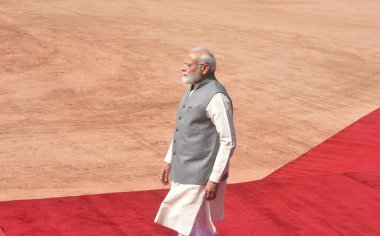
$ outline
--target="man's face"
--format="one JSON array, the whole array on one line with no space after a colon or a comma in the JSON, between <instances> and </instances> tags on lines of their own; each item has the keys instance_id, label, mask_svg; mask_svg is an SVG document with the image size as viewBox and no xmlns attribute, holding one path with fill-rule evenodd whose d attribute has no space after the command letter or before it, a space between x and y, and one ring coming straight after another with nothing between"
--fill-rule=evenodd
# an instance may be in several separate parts
<instances>
[{"instance_id":1,"label":"man's face","mask_svg":"<svg viewBox=\"0 0 380 236\"><path fill-rule=\"evenodd\" d=\"M197 55L191 54L189 54L185 59L182 68L182 81L187 84L195 84L197 83L201 80L202 76L201 69L201 65L198 65Z\"/></svg>"}]
</instances>

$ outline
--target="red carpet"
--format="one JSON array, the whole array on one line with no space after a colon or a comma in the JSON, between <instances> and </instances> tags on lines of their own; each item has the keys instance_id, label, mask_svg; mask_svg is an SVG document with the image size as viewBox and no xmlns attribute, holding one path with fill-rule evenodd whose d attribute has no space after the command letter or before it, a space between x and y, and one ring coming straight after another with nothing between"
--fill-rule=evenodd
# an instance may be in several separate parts
<instances>
[{"instance_id":1,"label":"red carpet","mask_svg":"<svg viewBox=\"0 0 380 236\"><path fill-rule=\"evenodd\" d=\"M340 174L350 172L372 172L380 171L380 108L340 132L327 140L320 145L312 149L305 154L276 171L266 178L269 179L277 178L300 177L315 175Z\"/></svg>"},{"instance_id":2,"label":"red carpet","mask_svg":"<svg viewBox=\"0 0 380 236\"><path fill-rule=\"evenodd\" d=\"M245 183L228 185L226 201L226 220L217 226L221 235L359 235L380 235L380 108L345 129L292 162L281 168L263 180ZM52 236L65 235L69 236L112 235L176 235L174 232L158 226L152 222L161 201L166 194L166 190L149 191L105 194L87 196L54 198L48 199L0 202L0 226L7 236L25 235Z\"/></svg>"}]
</instances>

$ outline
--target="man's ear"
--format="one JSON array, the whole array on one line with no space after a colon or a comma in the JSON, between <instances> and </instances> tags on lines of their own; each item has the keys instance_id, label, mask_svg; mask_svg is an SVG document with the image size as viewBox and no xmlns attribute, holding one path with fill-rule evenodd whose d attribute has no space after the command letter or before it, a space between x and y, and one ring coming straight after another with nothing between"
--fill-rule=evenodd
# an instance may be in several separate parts
<instances>
[{"instance_id":1,"label":"man's ear","mask_svg":"<svg viewBox=\"0 0 380 236\"><path fill-rule=\"evenodd\" d=\"M203 66L202 64L201 72L204 76L205 75L209 73L210 69L210 68L208 64L204 64Z\"/></svg>"}]
</instances>

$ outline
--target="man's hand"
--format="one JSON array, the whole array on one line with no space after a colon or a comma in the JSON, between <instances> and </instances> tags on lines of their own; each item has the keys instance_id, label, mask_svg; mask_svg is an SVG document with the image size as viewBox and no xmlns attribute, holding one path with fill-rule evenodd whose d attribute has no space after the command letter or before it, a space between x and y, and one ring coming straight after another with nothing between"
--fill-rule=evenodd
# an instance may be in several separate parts
<instances>
[{"instance_id":1,"label":"man's hand","mask_svg":"<svg viewBox=\"0 0 380 236\"><path fill-rule=\"evenodd\" d=\"M208 200L214 200L216 197L219 184L220 183L211 182L213 181L208 181L205 188L205 199Z\"/></svg>"},{"instance_id":2,"label":"man's hand","mask_svg":"<svg viewBox=\"0 0 380 236\"><path fill-rule=\"evenodd\" d=\"M165 185L169 184L169 177L171 166L171 164L167 163L165 163L161 171L160 176L160 180L163 185Z\"/></svg>"}]
</instances>

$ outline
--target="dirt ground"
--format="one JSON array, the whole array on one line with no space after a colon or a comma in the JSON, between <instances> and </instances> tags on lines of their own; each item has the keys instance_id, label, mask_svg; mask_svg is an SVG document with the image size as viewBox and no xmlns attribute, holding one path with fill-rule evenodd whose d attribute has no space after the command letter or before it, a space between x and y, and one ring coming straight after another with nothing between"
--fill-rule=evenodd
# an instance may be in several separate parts
<instances>
[{"instance_id":1,"label":"dirt ground","mask_svg":"<svg viewBox=\"0 0 380 236\"><path fill-rule=\"evenodd\" d=\"M340 0L248 1L186 1L56 0L16 1L0 0L0 200L38 198L163 188L157 178L171 138L177 105L186 87L180 80L180 68L188 48L200 45L210 48L218 59L217 77L227 88L233 100L235 109L234 115L238 144L231 166L230 182L240 182L260 179L313 147L364 115L380 106L380 1Z\"/></svg>"}]
</instances>

